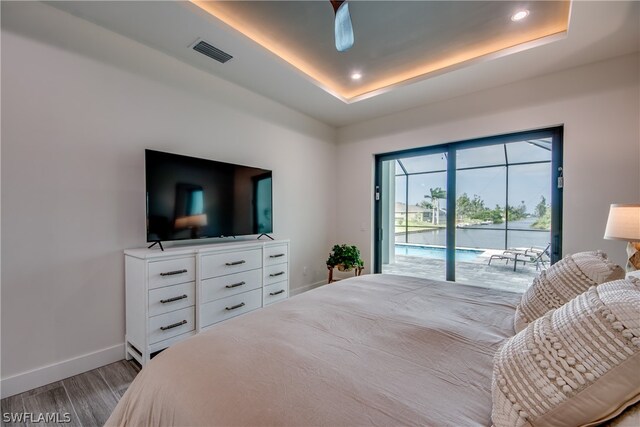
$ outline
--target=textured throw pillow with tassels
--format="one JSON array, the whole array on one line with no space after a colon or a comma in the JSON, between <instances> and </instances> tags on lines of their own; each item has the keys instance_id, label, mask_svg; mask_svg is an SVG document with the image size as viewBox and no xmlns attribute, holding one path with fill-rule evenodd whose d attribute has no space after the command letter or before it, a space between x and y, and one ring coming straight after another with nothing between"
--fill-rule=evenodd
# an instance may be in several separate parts
<instances>
[{"instance_id":1,"label":"textured throw pillow with tassels","mask_svg":"<svg viewBox=\"0 0 640 427\"><path fill-rule=\"evenodd\" d=\"M592 286L615 280L621 279L625 277L624 269L618 265L608 260L607 255L599 250L568 255L538 275L523 296L520 303L517 307L514 322L515 331L518 332L525 328L528 324L551 310L559 307L585 291Z\"/></svg>"},{"instance_id":2,"label":"textured throw pillow with tassels","mask_svg":"<svg viewBox=\"0 0 640 427\"><path fill-rule=\"evenodd\" d=\"M614 281L592 287L563 306L546 314L532 323L527 328L505 342L495 355L492 385L492 419L495 427L570 426L585 426L612 418L640 399L640 279Z\"/></svg>"}]
</instances>

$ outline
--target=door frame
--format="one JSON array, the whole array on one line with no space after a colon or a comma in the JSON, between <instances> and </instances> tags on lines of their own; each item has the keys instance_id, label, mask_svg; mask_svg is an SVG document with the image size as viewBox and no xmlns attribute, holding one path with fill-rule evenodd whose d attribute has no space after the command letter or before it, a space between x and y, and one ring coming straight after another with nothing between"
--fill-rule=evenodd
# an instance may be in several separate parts
<instances>
[{"instance_id":1,"label":"door frame","mask_svg":"<svg viewBox=\"0 0 640 427\"><path fill-rule=\"evenodd\" d=\"M551 167L552 171L551 202L552 209L551 220L551 264L561 259L562 249L562 213L563 191L563 125L552 127L479 138L378 154L375 155L374 186L373 192L374 212L374 257L373 264L375 273L382 273L382 241L383 237L382 212L382 163L386 161L432 154L447 154L447 217L446 240L446 280L455 282L455 250L456 228L448 225L455 224L456 211L456 150L515 142L527 139L551 138ZM455 197L448 197L451 193Z\"/></svg>"}]
</instances>

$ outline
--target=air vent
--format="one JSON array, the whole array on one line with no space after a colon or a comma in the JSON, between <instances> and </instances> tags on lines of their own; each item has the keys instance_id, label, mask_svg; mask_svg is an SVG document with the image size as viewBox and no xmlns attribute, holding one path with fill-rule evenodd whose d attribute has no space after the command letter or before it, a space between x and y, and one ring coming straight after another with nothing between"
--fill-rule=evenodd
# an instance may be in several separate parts
<instances>
[{"instance_id":1,"label":"air vent","mask_svg":"<svg viewBox=\"0 0 640 427\"><path fill-rule=\"evenodd\" d=\"M194 45L193 49L200 53L209 57L221 63L224 63L233 58L232 56L225 52L217 48L206 42L201 40Z\"/></svg>"}]
</instances>

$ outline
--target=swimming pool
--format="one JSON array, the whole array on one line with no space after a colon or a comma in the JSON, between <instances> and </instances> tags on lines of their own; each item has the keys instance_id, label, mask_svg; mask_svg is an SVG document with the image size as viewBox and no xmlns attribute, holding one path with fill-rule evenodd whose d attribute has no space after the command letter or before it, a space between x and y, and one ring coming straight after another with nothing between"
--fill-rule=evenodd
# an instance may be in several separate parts
<instances>
[{"instance_id":1,"label":"swimming pool","mask_svg":"<svg viewBox=\"0 0 640 427\"><path fill-rule=\"evenodd\" d=\"M402 255L417 256L445 260L446 258L446 249L442 247L419 245L395 244L395 253L398 255ZM463 249L456 249L456 260L464 262L467 261L472 261L476 259L478 255L482 254L485 250Z\"/></svg>"}]
</instances>

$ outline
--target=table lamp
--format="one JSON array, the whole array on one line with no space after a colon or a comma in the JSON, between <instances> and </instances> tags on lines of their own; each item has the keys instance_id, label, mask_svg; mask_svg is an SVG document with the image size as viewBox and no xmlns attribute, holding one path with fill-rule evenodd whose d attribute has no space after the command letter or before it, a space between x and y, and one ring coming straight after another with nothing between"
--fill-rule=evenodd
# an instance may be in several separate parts
<instances>
[{"instance_id":1,"label":"table lamp","mask_svg":"<svg viewBox=\"0 0 640 427\"><path fill-rule=\"evenodd\" d=\"M640 270L640 204L611 204L608 219L604 236L604 239L628 241L627 250L628 259L626 267L627 272Z\"/></svg>"}]
</instances>

